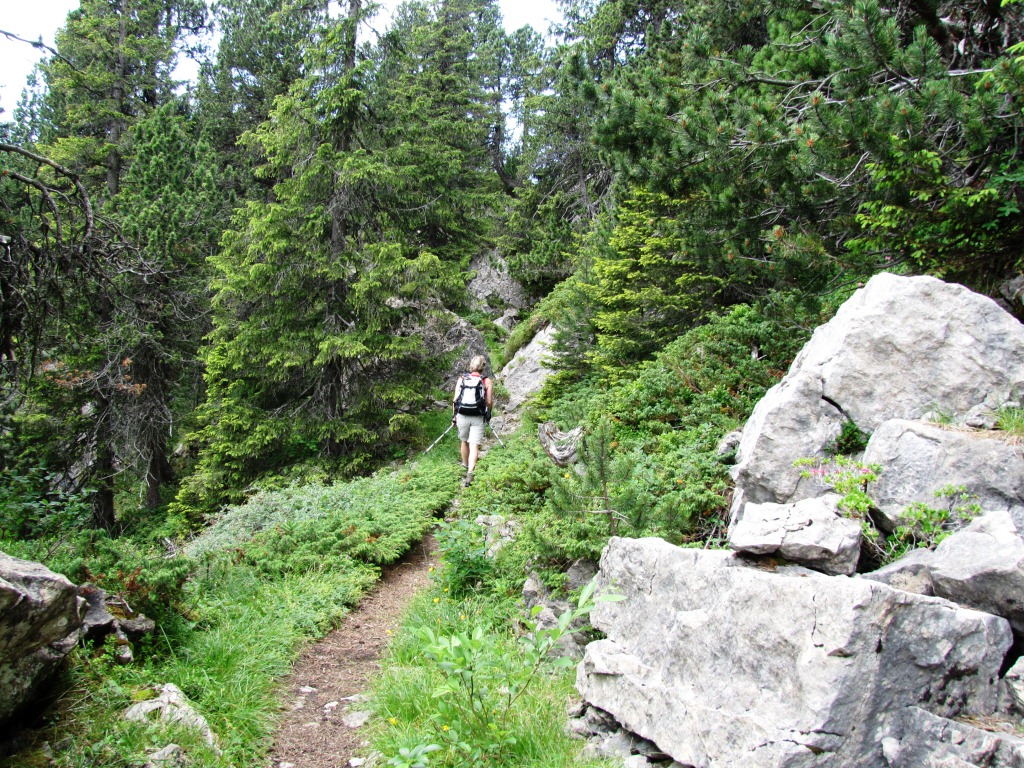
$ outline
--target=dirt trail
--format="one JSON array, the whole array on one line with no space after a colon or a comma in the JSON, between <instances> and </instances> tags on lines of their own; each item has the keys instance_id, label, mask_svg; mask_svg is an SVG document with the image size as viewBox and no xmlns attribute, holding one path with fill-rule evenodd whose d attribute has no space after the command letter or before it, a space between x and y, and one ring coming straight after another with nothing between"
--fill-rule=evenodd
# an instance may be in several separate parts
<instances>
[{"instance_id":1,"label":"dirt trail","mask_svg":"<svg viewBox=\"0 0 1024 768\"><path fill-rule=\"evenodd\" d=\"M429 568L437 562L434 538L429 536L398 563L386 569L379 583L342 622L338 628L303 652L283 685L285 713L279 722L268 764L271 768L349 768L352 758L365 758L369 751L360 729L368 710L366 695L371 679L380 669L379 660L388 640L388 630L396 631L412 598L429 583ZM497 441L489 432L481 446L481 461ZM452 512L458 509L460 498L452 499ZM437 448L452 450L451 443Z\"/></svg>"},{"instance_id":2,"label":"dirt trail","mask_svg":"<svg viewBox=\"0 0 1024 768\"><path fill-rule=\"evenodd\" d=\"M273 768L346 768L352 758L366 756L368 748L357 724L365 718L367 709L365 694L371 678L380 668L379 659L387 643L389 630L396 630L413 596L428 584L430 567L436 559L433 537L429 537L398 563L386 569L380 581L352 612L344 618L341 625L322 640L306 649L296 662L283 687L285 706L290 708L280 719L269 764Z\"/></svg>"}]
</instances>

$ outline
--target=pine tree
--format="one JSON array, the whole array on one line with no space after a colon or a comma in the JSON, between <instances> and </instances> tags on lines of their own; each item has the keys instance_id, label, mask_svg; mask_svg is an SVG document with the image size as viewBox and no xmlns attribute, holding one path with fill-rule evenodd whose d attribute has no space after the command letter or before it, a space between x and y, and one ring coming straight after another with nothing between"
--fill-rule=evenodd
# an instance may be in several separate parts
<instances>
[{"instance_id":1,"label":"pine tree","mask_svg":"<svg viewBox=\"0 0 1024 768\"><path fill-rule=\"evenodd\" d=\"M128 129L140 118L173 97L174 82L171 77L176 58L175 46L184 31L197 31L205 24L206 10L201 0L177 0L167 3L150 0L83 0L80 8L70 13L66 24L56 36L58 54L43 65L57 135L48 154L68 166L103 179L108 200L118 193L123 173Z\"/></svg>"},{"instance_id":2,"label":"pine tree","mask_svg":"<svg viewBox=\"0 0 1024 768\"><path fill-rule=\"evenodd\" d=\"M354 33L363 16L358 2L351 3L348 16L325 30L307 57L311 71L278 103L270 119L249 137L268 158L266 173L278 179L271 202L250 201L238 212L215 258L213 329L204 356L208 396L200 411L203 426L196 436L202 446L197 471L180 492L178 510L192 517L238 496L252 481L294 463L319 463L331 471L356 472L400 437L408 419L398 409L423 402L432 371L416 326L440 297L454 294L456 272L450 260L462 256L466 236L481 212L455 199L454 190L479 169L476 163L459 160L456 149L469 126L443 125L451 132L435 134L425 152L420 126L411 125L403 143L391 137L369 111L374 59L359 57Z\"/></svg>"}]
</instances>

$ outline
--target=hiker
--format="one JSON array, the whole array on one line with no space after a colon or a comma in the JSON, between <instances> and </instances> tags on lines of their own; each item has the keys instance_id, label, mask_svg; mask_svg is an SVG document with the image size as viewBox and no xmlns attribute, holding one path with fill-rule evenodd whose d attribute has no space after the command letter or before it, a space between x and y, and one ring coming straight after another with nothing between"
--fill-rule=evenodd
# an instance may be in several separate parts
<instances>
[{"instance_id":1,"label":"hiker","mask_svg":"<svg viewBox=\"0 0 1024 768\"><path fill-rule=\"evenodd\" d=\"M468 470L462 485L467 486L471 484L479 453L479 446L483 439L485 426L489 420L493 403L493 388L491 380L482 374L486 365L486 357L477 354L471 360L469 370L459 378L454 391L452 423L457 426L460 441L461 463Z\"/></svg>"}]
</instances>

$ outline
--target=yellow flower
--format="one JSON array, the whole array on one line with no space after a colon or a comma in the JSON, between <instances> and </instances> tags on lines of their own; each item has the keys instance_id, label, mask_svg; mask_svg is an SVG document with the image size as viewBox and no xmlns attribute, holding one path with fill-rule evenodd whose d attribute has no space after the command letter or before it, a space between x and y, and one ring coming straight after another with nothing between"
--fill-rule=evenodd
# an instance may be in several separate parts
<instances>
[{"instance_id":1,"label":"yellow flower","mask_svg":"<svg viewBox=\"0 0 1024 768\"><path fill-rule=\"evenodd\" d=\"M448 593L449 592L449 588L444 588L444 593Z\"/></svg>"},{"instance_id":2,"label":"yellow flower","mask_svg":"<svg viewBox=\"0 0 1024 768\"><path fill-rule=\"evenodd\" d=\"M442 730L446 732L450 730L449 726L447 725L443 725L442 728Z\"/></svg>"},{"instance_id":3,"label":"yellow flower","mask_svg":"<svg viewBox=\"0 0 1024 768\"><path fill-rule=\"evenodd\" d=\"M434 566L430 566L432 567L429 567L428 572L432 572L431 573L435 571L435 567Z\"/></svg>"},{"instance_id":4,"label":"yellow flower","mask_svg":"<svg viewBox=\"0 0 1024 768\"><path fill-rule=\"evenodd\" d=\"M465 620L466 616L465 614L460 614L460 620Z\"/></svg>"},{"instance_id":5,"label":"yellow flower","mask_svg":"<svg viewBox=\"0 0 1024 768\"><path fill-rule=\"evenodd\" d=\"M396 718L392 717L388 719L390 720L389 721L392 725L396 725L397 723L398 722Z\"/></svg>"},{"instance_id":6,"label":"yellow flower","mask_svg":"<svg viewBox=\"0 0 1024 768\"><path fill-rule=\"evenodd\" d=\"M440 602L440 598L435 597L433 600L434 603L436 604Z\"/></svg>"}]
</instances>

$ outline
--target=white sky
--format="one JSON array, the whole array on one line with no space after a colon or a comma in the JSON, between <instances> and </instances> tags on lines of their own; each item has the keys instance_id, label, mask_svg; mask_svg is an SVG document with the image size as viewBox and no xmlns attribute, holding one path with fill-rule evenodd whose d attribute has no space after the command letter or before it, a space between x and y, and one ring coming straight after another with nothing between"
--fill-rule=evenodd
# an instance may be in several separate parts
<instances>
[{"instance_id":1,"label":"white sky","mask_svg":"<svg viewBox=\"0 0 1024 768\"><path fill-rule=\"evenodd\" d=\"M68 12L79 7L79 0L2 0L0 12L0 29L28 40L38 40L41 36L44 44L54 47L54 33L64 25ZM26 77L44 53L30 45L0 36L0 121L9 120L25 86ZM554 0L499 0L507 30L511 31L528 24L543 34L548 30L549 21L561 18ZM384 7L397 5L398 0L380 0Z\"/></svg>"}]
</instances>

